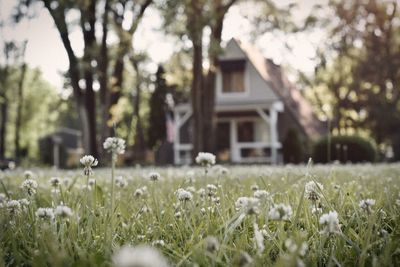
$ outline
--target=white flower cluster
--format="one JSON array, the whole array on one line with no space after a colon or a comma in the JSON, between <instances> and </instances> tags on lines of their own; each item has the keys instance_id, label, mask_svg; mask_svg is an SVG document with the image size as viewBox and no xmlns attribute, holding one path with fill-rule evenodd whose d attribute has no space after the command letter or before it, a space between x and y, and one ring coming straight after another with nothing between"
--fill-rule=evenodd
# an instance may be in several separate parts
<instances>
[{"instance_id":1,"label":"white flower cluster","mask_svg":"<svg viewBox=\"0 0 400 267\"><path fill-rule=\"evenodd\" d=\"M92 167L97 166L98 164L98 160L96 159L91 155L84 155L80 160L80 162L83 166L84 164L84 175L89 176L93 175Z\"/></svg>"},{"instance_id":2,"label":"white flower cluster","mask_svg":"<svg viewBox=\"0 0 400 267\"><path fill-rule=\"evenodd\" d=\"M108 152L116 155L117 154L123 154L125 151L125 140L115 137L109 137L104 141L103 145L104 149L108 151Z\"/></svg>"},{"instance_id":3,"label":"white flower cluster","mask_svg":"<svg viewBox=\"0 0 400 267\"><path fill-rule=\"evenodd\" d=\"M205 240L206 250L210 252L211 253L213 253L219 250L219 242L217 238L213 236L207 236L207 238Z\"/></svg>"},{"instance_id":4,"label":"white flower cluster","mask_svg":"<svg viewBox=\"0 0 400 267\"><path fill-rule=\"evenodd\" d=\"M53 220L54 218L54 212L52 208L38 208L35 214L39 219L46 220Z\"/></svg>"},{"instance_id":5,"label":"white flower cluster","mask_svg":"<svg viewBox=\"0 0 400 267\"><path fill-rule=\"evenodd\" d=\"M324 229L320 232L326 234L336 233L340 233L340 227L339 222L338 215L336 211L329 211L331 212L322 215L319 220L320 225L324 225Z\"/></svg>"},{"instance_id":6,"label":"white flower cluster","mask_svg":"<svg viewBox=\"0 0 400 267\"><path fill-rule=\"evenodd\" d=\"M208 167L215 164L216 162L216 156L211 153L205 152L199 152L196 158L195 159L196 163L202 166L204 166Z\"/></svg>"},{"instance_id":7,"label":"white flower cluster","mask_svg":"<svg viewBox=\"0 0 400 267\"><path fill-rule=\"evenodd\" d=\"M140 197L146 194L147 192L147 188L148 187L144 186L140 188L138 188L135 190L133 195L136 197Z\"/></svg>"},{"instance_id":8,"label":"white flower cluster","mask_svg":"<svg viewBox=\"0 0 400 267\"><path fill-rule=\"evenodd\" d=\"M17 200L9 200L6 205L7 210L12 214L18 214L21 210L21 205L19 201Z\"/></svg>"},{"instance_id":9,"label":"white flower cluster","mask_svg":"<svg viewBox=\"0 0 400 267\"><path fill-rule=\"evenodd\" d=\"M32 171L28 170L27 169L24 173L25 180L26 179L33 179L35 175L34 174Z\"/></svg>"},{"instance_id":10,"label":"white flower cluster","mask_svg":"<svg viewBox=\"0 0 400 267\"><path fill-rule=\"evenodd\" d=\"M158 172L150 172L148 176L151 181L156 181L160 180L161 176Z\"/></svg>"},{"instance_id":11,"label":"white flower cluster","mask_svg":"<svg viewBox=\"0 0 400 267\"><path fill-rule=\"evenodd\" d=\"M274 205L269 211L268 215L269 219L274 220L289 220L292 214L292 209L290 205L280 204L276 204L278 205Z\"/></svg>"},{"instance_id":12,"label":"white flower cluster","mask_svg":"<svg viewBox=\"0 0 400 267\"><path fill-rule=\"evenodd\" d=\"M63 218L67 218L72 216L73 214L72 210L67 206L61 205L60 205L55 208L54 213L55 215L60 217Z\"/></svg>"},{"instance_id":13,"label":"white flower cluster","mask_svg":"<svg viewBox=\"0 0 400 267\"><path fill-rule=\"evenodd\" d=\"M261 231L260 231L258 226L257 223L255 223L253 224L254 230L254 240L255 246L257 249L258 256L259 255L261 255L265 249L264 240L264 236Z\"/></svg>"},{"instance_id":14,"label":"white flower cluster","mask_svg":"<svg viewBox=\"0 0 400 267\"><path fill-rule=\"evenodd\" d=\"M38 186L37 182L35 180L31 179L27 179L25 180L24 180L21 186L21 188L30 196L34 196L32 195L36 194L36 190Z\"/></svg>"},{"instance_id":15,"label":"white flower cluster","mask_svg":"<svg viewBox=\"0 0 400 267\"><path fill-rule=\"evenodd\" d=\"M57 177L54 177L50 178L49 182L51 186L56 188L57 187L60 185L61 181L61 179Z\"/></svg>"},{"instance_id":16,"label":"white flower cluster","mask_svg":"<svg viewBox=\"0 0 400 267\"><path fill-rule=\"evenodd\" d=\"M164 257L156 248L150 246L140 245L135 247L128 246L124 246L114 253L112 260L115 267L129 267L136 266L157 267L168 267L169 265L167 261Z\"/></svg>"},{"instance_id":17,"label":"white flower cluster","mask_svg":"<svg viewBox=\"0 0 400 267\"><path fill-rule=\"evenodd\" d=\"M123 177L121 176L117 176L115 179L115 183L117 187L121 188L125 188L128 184L127 180Z\"/></svg>"},{"instance_id":18,"label":"white flower cluster","mask_svg":"<svg viewBox=\"0 0 400 267\"><path fill-rule=\"evenodd\" d=\"M240 210L250 215L259 213L259 200L258 198L248 197L239 197L235 203L235 207L238 212Z\"/></svg>"},{"instance_id":19,"label":"white flower cluster","mask_svg":"<svg viewBox=\"0 0 400 267\"><path fill-rule=\"evenodd\" d=\"M317 182L313 181L310 181L305 184L305 194L306 198L312 201L316 201L319 200L320 196L318 192L323 190L323 185Z\"/></svg>"},{"instance_id":20,"label":"white flower cluster","mask_svg":"<svg viewBox=\"0 0 400 267\"><path fill-rule=\"evenodd\" d=\"M256 190L255 192L254 190L253 196L256 198L261 199L265 199L269 196L269 192L268 192L265 190Z\"/></svg>"},{"instance_id":21,"label":"white flower cluster","mask_svg":"<svg viewBox=\"0 0 400 267\"><path fill-rule=\"evenodd\" d=\"M192 200L193 196L192 193L182 188L179 188L176 192L177 197L179 201L188 201Z\"/></svg>"},{"instance_id":22,"label":"white flower cluster","mask_svg":"<svg viewBox=\"0 0 400 267\"><path fill-rule=\"evenodd\" d=\"M359 203L359 207L363 210L369 213L372 212L372 208L371 207L375 205L376 201L373 199L364 199L366 200L361 200Z\"/></svg>"}]
</instances>

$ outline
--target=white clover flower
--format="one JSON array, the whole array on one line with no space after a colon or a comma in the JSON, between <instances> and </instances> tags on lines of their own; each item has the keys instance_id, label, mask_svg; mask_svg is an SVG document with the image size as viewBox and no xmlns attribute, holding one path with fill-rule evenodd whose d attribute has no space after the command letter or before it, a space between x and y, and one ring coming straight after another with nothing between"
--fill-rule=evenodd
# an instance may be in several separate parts
<instances>
[{"instance_id":1,"label":"white clover flower","mask_svg":"<svg viewBox=\"0 0 400 267\"><path fill-rule=\"evenodd\" d=\"M239 197L235 203L235 207L238 212L240 210L250 215L257 214L259 213L259 200L258 198L248 197Z\"/></svg>"},{"instance_id":2,"label":"white clover flower","mask_svg":"<svg viewBox=\"0 0 400 267\"><path fill-rule=\"evenodd\" d=\"M317 214L322 212L322 208L317 207L313 206L311 208L311 213L313 214Z\"/></svg>"},{"instance_id":3,"label":"white clover flower","mask_svg":"<svg viewBox=\"0 0 400 267\"><path fill-rule=\"evenodd\" d=\"M115 252L112 258L113 263L115 267L168 267L169 265L167 261L164 257L156 248L149 246L141 245L134 247L129 246L125 245Z\"/></svg>"},{"instance_id":4,"label":"white clover flower","mask_svg":"<svg viewBox=\"0 0 400 267\"><path fill-rule=\"evenodd\" d=\"M176 192L177 197L179 201L186 201L184 202L192 200L193 196L192 193L182 188L179 188Z\"/></svg>"},{"instance_id":5,"label":"white clover flower","mask_svg":"<svg viewBox=\"0 0 400 267\"><path fill-rule=\"evenodd\" d=\"M117 176L115 179L115 181L116 185L120 188L123 188L127 186L128 184L126 180L121 176Z\"/></svg>"},{"instance_id":6,"label":"white clover flower","mask_svg":"<svg viewBox=\"0 0 400 267\"><path fill-rule=\"evenodd\" d=\"M142 189L140 188L139 188L135 190L134 195L135 197L139 197L143 195L144 193Z\"/></svg>"},{"instance_id":7,"label":"white clover flower","mask_svg":"<svg viewBox=\"0 0 400 267\"><path fill-rule=\"evenodd\" d=\"M97 181L93 178L90 178L88 181L88 185L92 187L93 186L95 186L96 182Z\"/></svg>"},{"instance_id":8,"label":"white clover flower","mask_svg":"<svg viewBox=\"0 0 400 267\"><path fill-rule=\"evenodd\" d=\"M108 152L116 155L125 153L125 140L115 137L109 137L104 141L103 145L104 149L108 151Z\"/></svg>"},{"instance_id":9,"label":"white clover flower","mask_svg":"<svg viewBox=\"0 0 400 267\"><path fill-rule=\"evenodd\" d=\"M165 246L165 244L164 240L155 240L152 242L152 246L161 246L161 247Z\"/></svg>"},{"instance_id":10,"label":"white clover flower","mask_svg":"<svg viewBox=\"0 0 400 267\"><path fill-rule=\"evenodd\" d=\"M34 196L32 195L36 194L36 190L38 186L37 182L35 180L31 179L27 179L25 180L24 180L21 186L21 188L30 196Z\"/></svg>"},{"instance_id":11,"label":"white clover flower","mask_svg":"<svg viewBox=\"0 0 400 267\"><path fill-rule=\"evenodd\" d=\"M216 160L216 156L211 153L205 152L199 152L196 158L195 159L196 163L200 165L208 167L215 164Z\"/></svg>"},{"instance_id":12,"label":"white clover flower","mask_svg":"<svg viewBox=\"0 0 400 267\"><path fill-rule=\"evenodd\" d=\"M259 190L259 186L257 184L253 184L251 187L252 192L253 191L255 191Z\"/></svg>"},{"instance_id":13,"label":"white clover flower","mask_svg":"<svg viewBox=\"0 0 400 267\"><path fill-rule=\"evenodd\" d=\"M62 182L64 186L68 187L71 183L71 179L67 177L65 178L63 178Z\"/></svg>"},{"instance_id":14,"label":"white clover flower","mask_svg":"<svg viewBox=\"0 0 400 267\"><path fill-rule=\"evenodd\" d=\"M21 205L19 201L17 200L10 200L6 203L6 207L9 212L13 214L16 214L20 212L21 210Z\"/></svg>"},{"instance_id":15,"label":"white clover flower","mask_svg":"<svg viewBox=\"0 0 400 267\"><path fill-rule=\"evenodd\" d=\"M203 198L206 194L206 190L204 188L200 188L197 192L197 195L198 193L200 197Z\"/></svg>"},{"instance_id":16,"label":"white clover flower","mask_svg":"<svg viewBox=\"0 0 400 267\"><path fill-rule=\"evenodd\" d=\"M27 199L23 198L24 199L19 199L18 202L20 203L21 207L25 207L29 206L30 203Z\"/></svg>"},{"instance_id":17,"label":"white clover flower","mask_svg":"<svg viewBox=\"0 0 400 267\"><path fill-rule=\"evenodd\" d=\"M292 209L290 205L280 204L276 204L278 205L274 205L269 211L268 215L269 219L274 220L289 220L292 214Z\"/></svg>"},{"instance_id":18,"label":"white clover flower","mask_svg":"<svg viewBox=\"0 0 400 267\"><path fill-rule=\"evenodd\" d=\"M38 208L34 215L38 216L36 217L43 220L53 220L54 218L54 212L52 208Z\"/></svg>"},{"instance_id":19,"label":"white clover flower","mask_svg":"<svg viewBox=\"0 0 400 267\"><path fill-rule=\"evenodd\" d=\"M180 211L176 212L174 215L177 219L181 218L182 215Z\"/></svg>"},{"instance_id":20,"label":"white clover flower","mask_svg":"<svg viewBox=\"0 0 400 267\"><path fill-rule=\"evenodd\" d=\"M324 229L320 232L326 234L336 233L340 233L340 227L339 222L338 215L336 211L329 211L331 212L322 215L319 220L320 225L324 226Z\"/></svg>"},{"instance_id":21,"label":"white clover flower","mask_svg":"<svg viewBox=\"0 0 400 267\"><path fill-rule=\"evenodd\" d=\"M253 196L256 198L260 199L264 199L268 197L269 196L269 192L268 192L265 190L256 190L255 192L254 190Z\"/></svg>"},{"instance_id":22,"label":"white clover flower","mask_svg":"<svg viewBox=\"0 0 400 267\"><path fill-rule=\"evenodd\" d=\"M205 238L206 250L209 251L211 253L213 253L219 250L219 242L217 238L213 236L207 236L206 240Z\"/></svg>"},{"instance_id":23,"label":"white clover flower","mask_svg":"<svg viewBox=\"0 0 400 267\"><path fill-rule=\"evenodd\" d=\"M156 181L160 180L161 176L158 172L150 172L148 176L151 181Z\"/></svg>"},{"instance_id":24,"label":"white clover flower","mask_svg":"<svg viewBox=\"0 0 400 267\"><path fill-rule=\"evenodd\" d=\"M257 223L255 223L253 224L254 230L254 239L255 247L257 248L257 252L260 256L262 254L265 248L264 241L264 237L261 231L260 231L258 226Z\"/></svg>"},{"instance_id":25,"label":"white clover flower","mask_svg":"<svg viewBox=\"0 0 400 267\"><path fill-rule=\"evenodd\" d=\"M373 199L364 199L366 200L361 200L359 203L359 207L363 210L369 213L373 210L372 209L371 207L375 205L376 201Z\"/></svg>"},{"instance_id":26,"label":"white clover flower","mask_svg":"<svg viewBox=\"0 0 400 267\"><path fill-rule=\"evenodd\" d=\"M54 212L56 216L58 216L62 218L67 218L72 216L73 214L72 210L68 207L63 205L60 205L56 207Z\"/></svg>"},{"instance_id":27,"label":"white clover flower","mask_svg":"<svg viewBox=\"0 0 400 267\"><path fill-rule=\"evenodd\" d=\"M312 201L316 201L319 200L320 196L318 192L323 190L323 185L317 182L313 181L310 181L305 184L305 197Z\"/></svg>"},{"instance_id":28,"label":"white clover flower","mask_svg":"<svg viewBox=\"0 0 400 267\"><path fill-rule=\"evenodd\" d=\"M24 173L25 180L26 179L33 179L34 177L34 173L32 171L28 170L27 169Z\"/></svg>"},{"instance_id":29,"label":"white clover flower","mask_svg":"<svg viewBox=\"0 0 400 267\"><path fill-rule=\"evenodd\" d=\"M61 179L57 177L53 177L49 179L49 182L52 187L58 187L60 184L61 183Z\"/></svg>"},{"instance_id":30,"label":"white clover flower","mask_svg":"<svg viewBox=\"0 0 400 267\"><path fill-rule=\"evenodd\" d=\"M84 164L84 174L85 176L89 176L93 175L92 167L97 166L98 164L98 160L91 155L84 155L80 160L80 162L83 166Z\"/></svg>"},{"instance_id":31,"label":"white clover flower","mask_svg":"<svg viewBox=\"0 0 400 267\"><path fill-rule=\"evenodd\" d=\"M246 267L251 266L251 265L253 262L253 260L250 255L246 252L241 252L240 256L239 257L238 266L241 267Z\"/></svg>"},{"instance_id":32,"label":"white clover flower","mask_svg":"<svg viewBox=\"0 0 400 267\"><path fill-rule=\"evenodd\" d=\"M206 189L207 187L207 195L210 196L210 197L215 195L217 190L218 190L218 187L213 184L207 184Z\"/></svg>"}]
</instances>

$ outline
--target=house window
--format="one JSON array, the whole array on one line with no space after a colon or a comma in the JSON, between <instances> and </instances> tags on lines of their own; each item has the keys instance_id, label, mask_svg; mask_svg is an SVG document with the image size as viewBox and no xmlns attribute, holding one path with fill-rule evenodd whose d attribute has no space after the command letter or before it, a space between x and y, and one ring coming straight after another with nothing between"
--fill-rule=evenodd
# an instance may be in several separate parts
<instances>
[{"instance_id":1,"label":"house window","mask_svg":"<svg viewBox=\"0 0 400 267\"><path fill-rule=\"evenodd\" d=\"M244 74L245 76L245 60L227 60L225 61L221 61L220 64L222 75L222 93L236 93L245 92Z\"/></svg>"}]
</instances>

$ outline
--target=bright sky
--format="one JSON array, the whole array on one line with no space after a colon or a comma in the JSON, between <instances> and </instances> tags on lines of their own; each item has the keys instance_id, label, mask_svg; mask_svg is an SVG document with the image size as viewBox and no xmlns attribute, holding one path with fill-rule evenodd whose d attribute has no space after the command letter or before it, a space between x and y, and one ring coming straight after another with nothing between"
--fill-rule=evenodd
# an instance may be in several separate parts
<instances>
[{"instance_id":1,"label":"bright sky","mask_svg":"<svg viewBox=\"0 0 400 267\"><path fill-rule=\"evenodd\" d=\"M38 67L42 70L44 78L60 89L63 83L61 72L65 72L68 67L68 59L58 33L54 26L53 20L45 9L39 7L38 16L29 21L25 20L17 26L6 25L0 34L0 39L21 41L27 39L28 43L26 54L26 60L31 67ZM256 45L267 57L271 58L277 63L289 66L293 69L311 73L314 65L315 46L323 40L323 33L319 30L312 33L295 35L290 37L288 41L295 50L288 52L280 36L270 33L265 34L257 39ZM134 44L135 50L146 50L151 59L155 64L151 65L154 72L156 64L167 61L176 48L173 40L167 37L159 30L162 20L158 12L152 8L146 11L143 21L135 35ZM227 41L233 37L250 41L250 26L247 20L243 18L238 7L232 7L227 15L224 23L223 40ZM308 13L313 3L322 2L326 0L297 0L299 7L296 13L296 17L300 18ZM15 1L7 0L0 0L0 20L8 19ZM70 36L76 55L81 55L83 48L81 33L73 30ZM252 9L251 4L246 4L244 8ZM73 20L77 17L71 14L68 19ZM4 56L0 53L0 63ZM294 1L292 0L284 0L283 2Z\"/></svg>"}]
</instances>

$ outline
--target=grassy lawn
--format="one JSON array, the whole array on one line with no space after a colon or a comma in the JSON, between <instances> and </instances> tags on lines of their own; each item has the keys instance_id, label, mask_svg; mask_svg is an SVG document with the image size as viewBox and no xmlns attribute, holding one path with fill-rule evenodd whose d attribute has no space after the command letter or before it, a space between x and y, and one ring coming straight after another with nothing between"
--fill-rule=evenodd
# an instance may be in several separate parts
<instances>
[{"instance_id":1,"label":"grassy lawn","mask_svg":"<svg viewBox=\"0 0 400 267\"><path fill-rule=\"evenodd\" d=\"M148 168L133 168L115 169L115 188L113 194L111 188L111 170L107 168L93 168L93 175L88 177L83 174L83 170L59 171L48 169L31 169L32 173L16 170L2 173L0 192L0 265L16 266L159 266L165 261L172 266L369 266L395 266L400 264L400 164L395 164L366 165L289 166L281 167L255 166L215 166L208 169L189 167L152 169ZM139 247L154 257L147 257L150 265L128 265L129 259ZM153 248L145 247L139 244L145 244Z\"/></svg>"}]
</instances>

